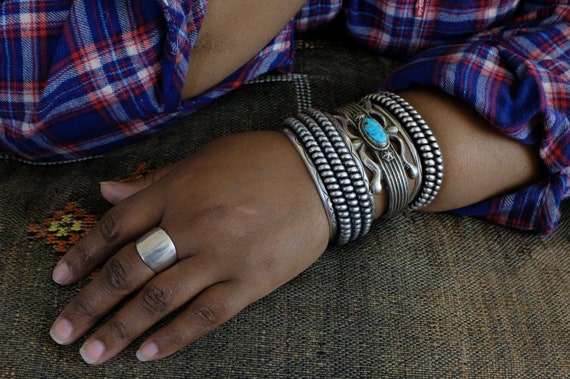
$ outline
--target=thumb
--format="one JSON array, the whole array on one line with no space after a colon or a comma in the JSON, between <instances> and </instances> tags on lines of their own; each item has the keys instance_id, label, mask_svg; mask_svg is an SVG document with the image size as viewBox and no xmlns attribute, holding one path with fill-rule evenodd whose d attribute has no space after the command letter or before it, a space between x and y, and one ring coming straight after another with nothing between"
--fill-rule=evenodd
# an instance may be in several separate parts
<instances>
[{"instance_id":1,"label":"thumb","mask_svg":"<svg viewBox=\"0 0 570 379\"><path fill-rule=\"evenodd\" d=\"M105 199L112 204L115 205L134 194L150 186L159 180L173 169L175 165L170 165L149 173L138 179L127 182L122 182L108 181L100 183L100 192Z\"/></svg>"}]
</instances>

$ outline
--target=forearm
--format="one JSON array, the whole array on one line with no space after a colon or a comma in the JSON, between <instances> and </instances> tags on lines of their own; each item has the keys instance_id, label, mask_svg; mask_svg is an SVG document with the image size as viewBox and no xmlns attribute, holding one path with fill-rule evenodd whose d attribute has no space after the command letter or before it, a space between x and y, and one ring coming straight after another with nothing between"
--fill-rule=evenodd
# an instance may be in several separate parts
<instances>
[{"instance_id":1,"label":"forearm","mask_svg":"<svg viewBox=\"0 0 570 379\"><path fill-rule=\"evenodd\" d=\"M432 203L424 209L428 211L445 211L470 205L494 196L507 194L535 181L544 175L545 169L539 156L537 148L524 145L498 132L467 105L440 91L428 89L412 89L398 93L405 99L419 112L429 125L440 146L444 160L444 177L440 193ZM385 200L380 199L376 214L383 213L385 206Z\"/></svg>"},{"instance_id":2,"label":"forearm","mask_svg":"<svg viewBox=\"0 0 570 379\"><path fill-rule=\"evenodd\" d=\"M200 94L223 80L248 61L266 46L282 29L287 23L299 10L303 4L304 0L235 0L231 1L209 0L206 15L195 46L191 54L189 66L183 93L183 99L188 99Z\"/></svg>"},{"instance_id":3,"label":"forearm","mask_svg":"<svg viewBox=\"0 0 570 379\"><path fill-rule=\"evenodd\" d=\"M440 193L434 202L424 209L428 211L443 211L463 207L497 195L509 193L539 178L544 170L536 148L526 146L498 132L468 106L440 91L424 89L414 89L399 93L415 107L428 123L440 144L445 162L444 180ZM194 97L217 84L244 64L262 49L300 9L304 1L266 0L240 0L225 4L219 0L211 0L196 45L193 49L183 94L184 99ZM387 200L385 191L376 198L376 217L385 211Z\"/></svg>"}]
</instances>

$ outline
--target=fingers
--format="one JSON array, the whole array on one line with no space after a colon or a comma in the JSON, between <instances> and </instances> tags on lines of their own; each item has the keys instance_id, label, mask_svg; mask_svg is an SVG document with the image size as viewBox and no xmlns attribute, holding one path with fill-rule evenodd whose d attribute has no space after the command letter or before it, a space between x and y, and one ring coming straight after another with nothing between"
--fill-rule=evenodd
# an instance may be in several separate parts
<instances>
[{"instance_id":1,"label":"fingers","mask_svg":"<svg viewBox=\"0 0 570 379\"><path fill-rule=\"evenodd\" d=\"M86 341L80 350L83 359L90 364L100 364L113 357L123 350L138 337L167 315L200 294L183 314L143 345L138 354L139 359L147 361L169 355L228 320L232 317L250 302L248 297L237 296L240 292L235 281L221 282L211 282L207 277L216 277L199 275L205 271L207 266L196 259L191 258L182 261L153 279L144 286L137 295ZM103 289L98 286L95 291Z\"/></svg>"},{"instance_id":2,"label":"fingers","mask_svg":"<svg viewBox=\"0 0 570 379\"><path fill-rule=\"evenodd\" d=\"M233 318L242 310L262 296L256 296L250 287L239 281L222 282L210 287L201 293L199 297L195 299L185 311L171 322L148 338L141 346L137 352L137 358L143 362L161 359L174 353Z\"/></svg>"},{"instance_id":3,"label":"fingers","mask_svg":"<svg viewBox=\"0 0 570 379\"><path fill-rule=\"evenodd\" d=\"M164 199L160 192L160 188L155 187L139 192L117 205L107 212L89 233L67 252L55 268L52 275L54 282L61 284L69 284L90 273L113 254L129 243L135 240L151 228L159 224L161 219L164 206Z\"/></svg>"},{"instance_id":4,"label":"fingers","mask_svg":"<svg viewBox=\"0 0 570 379\"><path fill-rule=\"evenodd\" d=\"M177 165L173 164L151 172L136 180L127 182L104 182L100 183L100 189L101 193L106 200L112 204L116 205L117 204L134 194L150 186L172 171Z\"/></svg>"},{"instance_id":5,"label":"fingers","mask_svg":"<svg viewBox=\"0 0 570 379\"><path fill-rule=\"evenodd\" d=\"M51 338L59 344L68 344L74 342L86 332L102 317L133 291L137 290L153 277L154 273L139 257L134 244L130 244L108 260L101 271L64 309L54 323L50 331Z\"/></svg>"}]
</instances>

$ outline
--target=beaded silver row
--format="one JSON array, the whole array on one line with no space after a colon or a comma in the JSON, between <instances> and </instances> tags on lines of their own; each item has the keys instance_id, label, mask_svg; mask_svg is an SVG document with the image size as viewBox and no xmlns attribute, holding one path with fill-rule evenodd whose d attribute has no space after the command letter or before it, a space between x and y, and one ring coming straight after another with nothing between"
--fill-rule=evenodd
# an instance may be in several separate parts
<instances>
[{"instance_id":1,"label":"beaded silver row","mask_svg":"<svg viewBox=\"0 0 570 379\"><path fill-rule=\"evenodd\" d=\"M338 177L342 184L346 185L350 193L347 197L350 212L353 219L353 229L352 231L353 239L361 235L368 233L373 221L374 198L370 192L368 180L363 167L343 134L337 129L329 115L314 109L310 109L306 111L326 134L332 146L328 146L329 158L333 160L335 164L340 165L337 173Z\"/></svg>"},{"instance_id":2,"label":"beaded silver row","mask_svg":"<svg viewBox=\"0 0 570 379\"><path fill-rule=\"evenodd\" d=\"M317 191L326 211L328 217L330 236L329 234L329 239L333 239L336 234L337 228L337 223L332 202L325 185L315 165L309 155L304 145L300 141L298 137L288 128L283 128L282 131L293 144L308 170L311 177L316 186Z\"/></svg>"},{"instance_id":3,"label":"beaded silver row","mask_svg":"<svg viewBox=\"0 0 570 379\"><path fill-rule=\"evenodd\" d=\"M365 96L362 101L370 101L371 103L388 111L395 116L406 131L418 151L422 169L422 181L417 195L408 206L409 209L415 210L426 206L434 200L441 188L443 177L443 157L438 142L425 121L417 111L406 101L401 97L389 91Z\"/></svg>"},{"instance_id":4,"label":"beaded silver row","mask_svg":"<svg viewBox=\"0 0 570 379\"><path fill-rule=\"evenodd\" d=\"M326 191L334 212L329 212L329 219L334 219L337 227L336 236L336 242L341 245L353 240L368 232L372 224L374 204L373 197L369 190L369 187L364 169L344 138L327 115L317 110L310 109L301 113L295 118L289 118L285 120L285 125L298 139L310 158L309 166L315 167Z\"/></svg>"},{"instance_id":5,"label":"beaded silver row","mask_svg":"<svg viewBox=\"0 0 570 379\"><path fill-rule=\"evenodd\" d=\"M345 205L346 201L344 195L331 167L326 158L317 141L310 131L300 120L293 118L289 118L285 120L285 124L299 139L301 143L305 148L310 158L312 163L316 168L332 204L333 210L333 216L336 220L337 229L335 233L337 234L337 243L343 244L348 242L351 233L350 229L351 221Z\"/></svg>"}]
</instances>

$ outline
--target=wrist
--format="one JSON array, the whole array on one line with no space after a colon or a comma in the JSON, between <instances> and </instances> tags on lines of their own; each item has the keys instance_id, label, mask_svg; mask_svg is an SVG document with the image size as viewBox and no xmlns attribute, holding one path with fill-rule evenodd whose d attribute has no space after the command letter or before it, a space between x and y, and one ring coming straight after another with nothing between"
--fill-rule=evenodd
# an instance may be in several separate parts
<instances>
[{"instance_id":1,"label":"wrist","mask_svg":"<svg viewBox=\"0 0 570 379\"><path fill-rule=\"evenodd\" d=\"M285 120L285 132L296 147L305 164L311 173L332 226L337 244L344 244L368 233L372 221L383 215L394 215L407 209L414 210L426 206L435 199L441 187L443 175L443 161L438 143L423 119L412 106L396 94L386 92L367 96L357 104L348 104L336 110L334 114L328 114L312 109L302 112L295 118Z\"/></svg>"}]
</instances>

